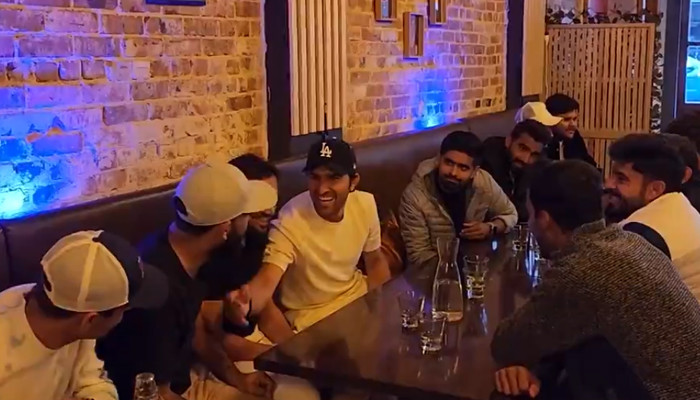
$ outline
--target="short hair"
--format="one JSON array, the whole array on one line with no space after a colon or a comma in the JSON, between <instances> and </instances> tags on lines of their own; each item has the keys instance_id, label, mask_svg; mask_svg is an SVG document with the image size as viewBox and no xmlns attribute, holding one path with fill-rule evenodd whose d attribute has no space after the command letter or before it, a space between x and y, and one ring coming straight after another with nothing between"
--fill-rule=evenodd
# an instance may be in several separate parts
<instances>
[{"instance_id":1,"label":"short hair","mask_svg":"<svg viewBox=\"0 0 700 400\"><path fill-rule=\"evenodd\" d=\"M522 136L524 134L526 134L533 138L535 141L544 145L548 144L552 137L550 130L540 122L533 120L524 120L524 121L517 123L510 134L511 138L515 140Z\"/></svg>"},{"instance_id":2,"label":"short hair","mask_svg":"<svg viewBox=\"0 0 700 400\"><path fill-rule=\"evenodd\" d=\"M529 191L529 198L535 212L546 211L563 231L570 232L583 225L603 219L602 197L603 191L603 184L601 175L596 168L581 160L565 160L553 162L543 166L533 173Z\"/></svg>"},{"instance_id":3,"label":"short hair","mask_svg":"<svg viewBox=\"0 0 700 400\"><path fill-rule=\"evenodd\" d=\"M571 97L567 95L561 93L557 93L550 96L546 99L545 104L547 109L551 114L555 116L565 114L572 111L578 111L580 108L578 101Z\"/></svg>"},{"instance_id":4,"label":"short hair","mask_svg":"<svg viewBox=\"0 0 700 400\"><path fill-rule=\"evenodd\" d=\"M665 141L660 135L640 133L641 134L628 134L612 144L609 149L610 158L615 162L631 163L634 170L640 173L647 179L663 181L666 186L665 193L681 191L682 180L685 173L685 164L676 150Z\"/></svg>"},{"instance_id":5,"label":"short hair","mask_svg":"<svg viewBox=\"0 0 700 400\"><path fill-rule=\"evenodd\" d=\"M685 165L693 171L694 174L698 169L698 155L696 145L688 138L677 134L669 133L662 133L660 135L662 139L679 154Z\"/></svg>"},{"instance_id":6,"label":"short hair","mask_svg":"<svg viewBox=\"0 0 700 400\"><path fill-rule=\"evenodd\" d=\"M696 112L687 113L673 120L664 131L670 133L671 133L686 137L694 143L697 149L700 149L700 111L694 111Z\"/></svg>"},{"instance_id":7,"label":"short hair","mask_svg":"<svg viewBox=\"0 0 700 400\"><path fill-rule=\"evenodd\" d=\"M44 289L44 284L46 281L46 277L43 273L41 278L29 292L29 297L35 300L42 314L53 319L67 319L81 313L64 309L63 309L53 304L53 303L49 298ZM106 318L110 318L119 307L99 312L97 313Z\"/></svg>"},{"instance_id":8,"label":"short hair","mask_svg":"<svg viewBox=\"0 0 700 400\"><path fill-rule=\"evenodd\" d=\"M440 155L443 155L450 151L456 151L467 154L469 156L473 159L475 165L480 165L483 155L483 147L481 142L477 136L472 132L460 131L454 131L446 136L441 143L440 151Z\"/></svg>"},{"instance_id":9,"label":"short hair","mask_svg":"<svg viewBox=\"0 0 700 400\"><path fill-rule=\"evenodd\" d=\"M273 164L254 154L250 153L246 153L230 160L229 163L240 170L250 180L261 180L273 177L279 178L279 171Z\"/></svg>"}]
</instances>

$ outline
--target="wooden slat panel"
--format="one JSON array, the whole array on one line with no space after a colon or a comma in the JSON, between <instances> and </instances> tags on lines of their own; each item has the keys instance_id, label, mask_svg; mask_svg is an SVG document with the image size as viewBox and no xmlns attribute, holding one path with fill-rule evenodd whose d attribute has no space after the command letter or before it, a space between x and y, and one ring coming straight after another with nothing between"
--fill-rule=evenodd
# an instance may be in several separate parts
<instances>
[{"instance_id":1,"label":"wooden slat panel","mask_svg":"<svg viewBox=\"0 0 700 400\"><path fill-rule=\"evenodd\" d=\"M346 48L347 35L346 22L346 0L288 0L290 7L290 55L292 88L290 95L292 107L292 135L301 135L323 130L326 126L330 129L342 128L344 121L345 96L347 75Z\"/></svg>"},{"instance_id":2,"label":"wooden slat panel","mask_svg":"<svg viewBox=\"0 0 700 400\"><path fill-rule=\"evenodd\" d=\"M651 83L653 68L653 52L655 28L654 24L626 24L601 24L555 25L548 27L549 39L547 49L545 87L542 91L548 95L557 92L562 92L576 98L581 105L580 130L585 136L603 140L599 143L591 144L591 150L604 152L595 156L605 158L606 142L631 132L650 132Z\"/></svg>"}]
</instances>

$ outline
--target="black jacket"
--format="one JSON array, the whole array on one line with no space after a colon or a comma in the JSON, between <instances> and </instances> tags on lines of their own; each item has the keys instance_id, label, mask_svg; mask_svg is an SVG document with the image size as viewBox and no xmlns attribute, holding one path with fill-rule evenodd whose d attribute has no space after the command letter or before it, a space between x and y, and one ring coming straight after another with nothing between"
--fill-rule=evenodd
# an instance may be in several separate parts
<instances>
[{"instance_id":1,"label":"black jacket","mask_svg":"<svg viewBox=\"0 0 700 400\"><path fill-rule=\"evenodd\" d=\"M682 185L681 191L685 195L696 210L700 211L700 176L698 176L698 173L695 173L688 182Z\"/></svg>"},{"instance_id":2,"label":"black jacket","mask_svg":"<svg viewBox=\"0 0 700 400\"><path fill-rule=\"evenodd\" d=\"M556 135L546 147L546 153L548 158L555 161L560 160L560 143L563 142L563 150L564 154L563 159L579 159L597 167L597 164L594 159L589 153L584 140L579 131L576 131L571 139L566 138Z\"/></svg>"},{"instance_id":3,"label":"black jacket","mask_svg":"<svg viewBox=\"0 0 700 400\"><path fill-rule=\"evenodd\" d=\"M526 204L528 184L525 171L513 171L511 159L505 144L505 137L490 137L483 141L483 159L481 167L491 175L515 206L518 214L518 222L527 221L528 217Z\"/></svg>"}]
</instances>

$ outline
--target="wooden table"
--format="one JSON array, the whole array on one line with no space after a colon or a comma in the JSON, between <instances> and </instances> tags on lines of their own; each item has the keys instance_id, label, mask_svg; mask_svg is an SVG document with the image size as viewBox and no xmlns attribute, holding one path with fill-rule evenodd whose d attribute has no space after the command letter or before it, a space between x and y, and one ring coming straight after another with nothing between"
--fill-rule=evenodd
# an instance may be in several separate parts
<instances>
[{"instance_id":1,"label":"wooden table","mask_svg":"<svg viewBox=\"0 0 700 400\"><path fill-rule=\"evenodd\" d=\"M411 274L397 278L354 302L256 359L255 366L260 370L300 377L319 384L353 388L411 398L480 400L489 398L494 388L493 374L496 369L490 353L491 337L499 322L509 315L529 297L535 279L531 254L514 254L509 241L503 239L493 242L469 243L462 246L461 252L465 254L479 253L489 254L490 258L485 297L482 301L465 300L465 313L462 322L447 325L446 345L440 355L421 355L418 334L402 332L397 297L400 291L412 288L428 293L433 279L425 274Z\"/></svg>"}]
</instances>

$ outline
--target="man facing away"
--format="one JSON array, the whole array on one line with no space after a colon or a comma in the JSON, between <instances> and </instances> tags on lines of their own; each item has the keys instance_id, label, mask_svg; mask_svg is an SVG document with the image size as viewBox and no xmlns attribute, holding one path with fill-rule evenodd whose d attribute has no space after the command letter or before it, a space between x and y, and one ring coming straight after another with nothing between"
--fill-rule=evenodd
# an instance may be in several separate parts
<instances>
[{"instance_id":1,"label":"man facing away","mask_svg":"<svg viewBox=\"0 0 700 400\"><path fill-rule=\"evenodd\" d=\"M217 342L203 340L195 336L197 319L205 294L205 287L196 277L201 268L217 250L239 244L248 224L249 214L273 208L277 201L277 193L269 184L259 181L248 181L241 171L229 164L211 162L191 169L177 186L174 198L176 217L169 227L148 237L141 245L142 257L165 273L171 291L164 306L150 312L133 312L127 315L121 325L98 343L98 353L105 361L105 365L115 383L122 399L133 395L134 376L141 372L154 372L161 398L165 400L190 399L247 399L249 395L272 397L275 392L275 383L261 371L243 375L235 366ZM195 352L204 368L213 374L198 369L194 364ZM281 318L276 329L290 331L289 326Z\"/></svg>"},{"instance_id":2,"label":"man facing away","mask_svg":"<svg viewBox=\"0 0 700 400\"><path fill-rule=\"evenodd\" d=\"M481 141L471 132L455 131L446 136L441 145L439 156L420 163L410 183L403 193L399 208L399 216L402 236L406 246L408 260L412 268L424 269L438 262L436 242L438 237L459 237L471 240L483 240L506 231L515 225L518 217L515 207L489 173L480 168L483 151Z\"/></svg>"},{"instance_id":3,"label":"man facing away","mask_svg":"<svg viewBox=\"0 0 700 400\"><path fill-rule=\"evenodd\" d=\"M615 222L619 221L623 229L634 232L642 236L669 257L676 266L679 274L694 295L700 299L700 215L681 192L685 166L677 152L667 144L663 137L650 134L630 134L620 139L611 145L609 152L612 163L612 171L605 184L605 211L609 221Z\"/></svg>"},{"instance_id":4,"label":"man facing away","mask_svg":"<svg viewBox=\"0 0 700 400\"><path fill-rule=\"evenodd\" d=\"M483 145L484 149L483 156L482 168L490 174L508 196L517 209L519 221L527 221L526 196L529 166L540 160L544 148L551 139L551 133L549 129L535 120L526 120L517 124L507 137L491 137L484 140Z\"/></svg>"},{"instance_id":5,"label":"man facing away","mask_svg":"<svg viewBox=\"0 0 700 400\"><path fill-rule=\"evenodd\" d=\"M103 369L103 363L95 356L95 339L105 335L120 322L127 308L159 307L167 296L167 285L164 275L150 266L142 264L135 249L123 239L109 233L100 231L82 231L67 236L58 241L42 258L43 278L39 283L11 287L0 294L0 399L43 400L89 399L100 400L117 400L117 391Z\"/></svg>"},{"instance_id":6,"label":"man facing away","mask_svg":"<svg viewBox=\"0 0 700 400\"><path fill-rule=\"evenodd\" d=\"M270 300L279 283L281 305L286 309L285 316L295 330L303 330L390 279L390 271L380 249L380 226L375 200L371 194L357 190L360 178L353 149L348 143L336 139L320 140L310 147L304 171L308 177L308 190L293 198L280 210L278 218L273 221L261 268L249 285L253 314L258 314ZM239 323L248 312L244 301L238 303ZM368 276L364 277L357 265L362 256ZM233 294L237 299L239 291Z\"/></svg>"},{"instance_id":7,"label":"man facing away","mask_svg":"<svg viewBox=\"0 0 700 400\"><path fill-rule=\"evenodd\" d=\"M696 373L700 368L700 305L680 279L671 261L640 236L622 230L617 226L605 227L601 202L602 186L600 175L595 168L579 160L555 162L546 167L533 178L528 201L530 229L539 243L543 255L552 261L552 267L543 274L542 281L529 301L508 318L500 323L494 335L491 346L494 359L501 368L496 374L496 389L510 395L527 394L534 398L540 390L540 383L534 372L543 360L561 353L565 354L590 341L603 342L613 353L602 357L602 363L590 363L595 368L608 368L607 362L614 354L623 360L620 364L632 370L611 369L610 383L617 399L638 399L650 396L655 399L700 399ZM640 380L646 393L625 393L632 378ZM578 395L589 388L583 387L573 393Z\"/></svg>"},{"instance_id":8,"label":"man facing away","mask_svg":"<svg viewBox=\"0 0 700 400\"><path fill-rule=\"evenodd\" d=\"M596 167L598 167L593 157L588 152L587 147L583 138L578 130L578 120L580 107L578 102L571 97L560 93L549 96L545 102L547 111L561 120L553 130L554 137L547 147L547 155L551 160L578 159L584 161Z\"/></svg>"},{"instance_id":9,"label":"man facing away","mask_svg":"<svg viewBox=\"0 0 700 400\"><path fill-rule=\"evenodd\" d=\"M665 132L679 135L687 138L694 144L696 151L700 149L700 112L695 112L687 113L674 119L665 130ZM698 156L698 168L700 168L700 153Z\"/></svg>"}]
</instances>

